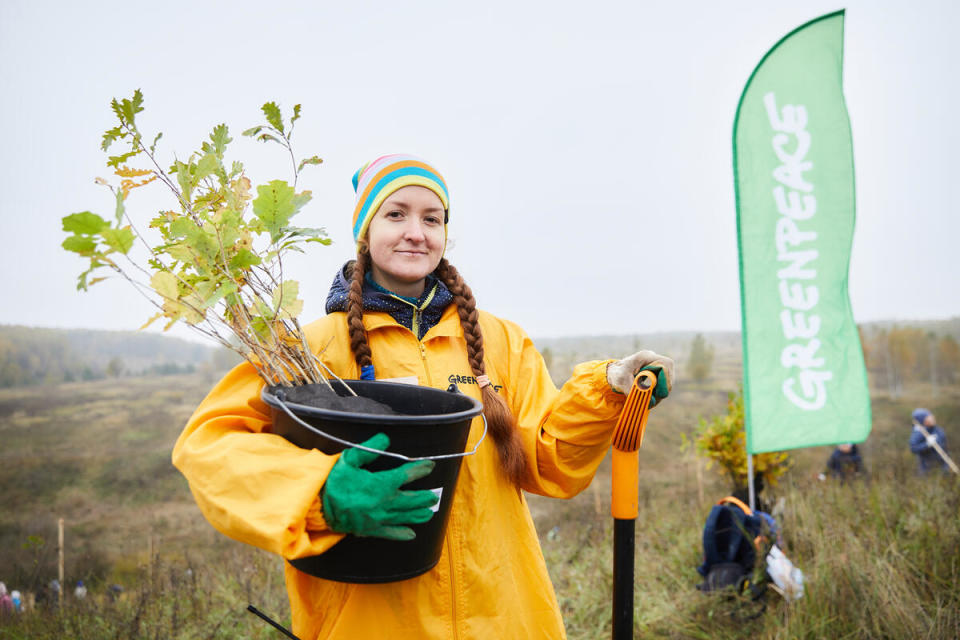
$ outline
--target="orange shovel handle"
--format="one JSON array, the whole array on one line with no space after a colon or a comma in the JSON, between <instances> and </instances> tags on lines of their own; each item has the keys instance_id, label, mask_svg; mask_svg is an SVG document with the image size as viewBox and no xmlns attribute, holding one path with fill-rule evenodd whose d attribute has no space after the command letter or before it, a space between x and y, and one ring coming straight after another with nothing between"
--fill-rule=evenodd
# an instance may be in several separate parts
<instances>
[{"instance_id":1,"label":"orange shovel handle","mask_svg":"<svg viewBox=\"0 0 960 640\"><path fill-rule=\"evenodd\" d=\"M613 434L612 469L612 516L618 519L635 519L638 515L638 450L641 444L649 412L650 399L657 381L656 375L649 371L641 371L634 380Z\"/></svg>"}]
</instances>

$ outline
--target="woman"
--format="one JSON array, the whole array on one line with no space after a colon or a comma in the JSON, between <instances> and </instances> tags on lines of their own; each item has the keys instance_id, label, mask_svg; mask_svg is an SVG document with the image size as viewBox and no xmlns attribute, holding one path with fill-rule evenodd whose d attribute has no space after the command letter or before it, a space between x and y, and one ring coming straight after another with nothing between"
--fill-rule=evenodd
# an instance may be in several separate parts
<instances>
[{"instance_id":1,"label":"woman","mask_svg":"<svg viewBox=\"0 0 960 640\"><path fill-rule=\"evenodd\" d=\"M342 378L402 379L444 389L456 375L463 392L482 401L491 436L462 466L439 564L423 575L400 582L364 585L332 582L306 575L287 564L286 579L295 633L302 638L563 638L563 623L527 505L519 489L554 497L571 497L586 488L604 456L627 390L637 372L647 366L660 373L655 396L667 397L674 362L647 350L623 359L581 363L559 392L532 342L518 326L478 310L470 288L443 256L450 209L446 183L433 166L407 155L383 156L359 169L353 180L357 196L353 229L358 255L337 274L327 302L328 315L304 328L313 348L323 347L322 360ZM293 559L323 553L348 533L403 539L413 534L407 525L429 518L432 492L402 492L384 476L361 468L370 459L353 448L336 457L300 449L270 433L269 412L258 396L264 382L244 363L228 374L200 405L175 446L174 463L184 473L206 518L224 534ZM406 464L411 479L429 472L432 462ZM467 447L471 450L481 435L482 420L473 423ZM398 510L388 508L399 500L407 502ZM384 435L374 437L378 445L386 444Z\"/></svg>"}]
</instances>

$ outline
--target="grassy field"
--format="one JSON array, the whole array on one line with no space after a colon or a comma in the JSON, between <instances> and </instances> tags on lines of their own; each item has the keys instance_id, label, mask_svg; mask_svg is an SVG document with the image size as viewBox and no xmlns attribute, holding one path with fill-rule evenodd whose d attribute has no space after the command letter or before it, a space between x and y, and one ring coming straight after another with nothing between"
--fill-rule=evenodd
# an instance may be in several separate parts
<instances>
[{"instance_id":1,"label":"grassy field","mask_svg":"<svg viewBox=\"0 0 960 640\"><path fill-rule=\"evenodd\" d=\"M280 560L217 535L198 513L184 481L169 463L170 450L184 422L214 380L196 375L183 377L137 378L0 391L0 578L11 588L34 590L56 576L56 520L65 518L66 584L85 579L92 594L83 602L68 601L62 612L37 610L14 621L0 619L0 638L279 638L280 634L244 610L249 602L286 625L288 620ZM771 591L764 613L750 620L756 605L698 593L702 525L712 503L730 491L725 480L680 446L682 434L692 434L700 417L721 412L739 377L735 364L722 360L716 368L723 374L701 385L679 383L670 399L653 412L641 452L640 507L637 529L635 622L638 638L960 638L960 483L956 477L916 478L907 445L909 412L919 404L935 411L955 448L960 440L960 390L940 388L932 401L926 387L908 388L900 398L873 397L874 431L862 447L870 480L842 487L815 479L830 452L828 447L794 451L794 466L779 486L766 490L767 502L781 500L786 555L806 574L806 595L790 605ZM568 502L528 496L571 639L609 638L612 538L609 513L609 458L588 490ZM124 586L119 599L107 598L110 583Z\"/></svg>"}]
</instances>

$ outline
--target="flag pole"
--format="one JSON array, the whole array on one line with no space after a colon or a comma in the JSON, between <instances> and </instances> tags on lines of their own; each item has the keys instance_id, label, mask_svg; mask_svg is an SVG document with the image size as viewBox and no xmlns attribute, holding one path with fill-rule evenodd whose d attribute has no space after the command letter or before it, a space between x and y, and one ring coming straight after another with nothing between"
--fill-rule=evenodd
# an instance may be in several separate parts
<instances>
[{"instance_id":1,"label":"flag pole","mask_svg":"<svg viewBox=\"0 0 960 640\"><path fill-rule=\"evenodd\" d=\"M753 455L748 452L747 457L748 489L749 506L752 511L756 509L755 498L755 490L753 464Z\"/></svg>"}]
</instances>

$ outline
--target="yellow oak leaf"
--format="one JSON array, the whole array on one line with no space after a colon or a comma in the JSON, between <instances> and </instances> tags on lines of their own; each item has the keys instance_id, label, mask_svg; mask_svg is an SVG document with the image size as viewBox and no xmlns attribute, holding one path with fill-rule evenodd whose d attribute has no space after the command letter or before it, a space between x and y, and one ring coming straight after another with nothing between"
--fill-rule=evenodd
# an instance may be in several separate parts
<instances>
[{"instance_id":1,"label":"yellow oak leaf","mask_svg":"<svg viewBox=\"0 0 960 640\"><path fill-rule=\"evenodd\" d=\"M251 197L250 191L252 184L248 178L244 176L239 177L231 183L234 194L238 199L244 202L248 201Z\"/></svg>"},{"instance_id":2,"label":"yellow oak leaf","mask_svg":"<svg viewBox=\"0 0 960 640\"><path fill-rule=\"evenodd\" d=\"M151 279L151 285L158 294L167 300L174 301L178 300L178 279L172 274L165 271L158 271Z\"/></svg>"},{"instance_id":3,"label":"yellow oak leaf","mask_svg":"<svg viewBox=\"0 0 960 640\"><path fill-rule=\"evenodd\" d=\"M124 166L117 169L115 172L117 176L128 178L138 177L152 174L153 171L146 169L134 169L127 166Z\"/></svg>"}]
</instances>

